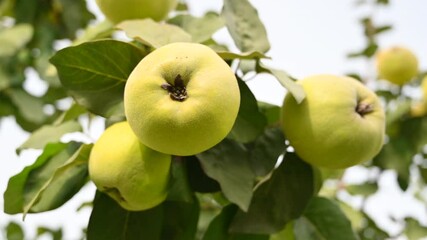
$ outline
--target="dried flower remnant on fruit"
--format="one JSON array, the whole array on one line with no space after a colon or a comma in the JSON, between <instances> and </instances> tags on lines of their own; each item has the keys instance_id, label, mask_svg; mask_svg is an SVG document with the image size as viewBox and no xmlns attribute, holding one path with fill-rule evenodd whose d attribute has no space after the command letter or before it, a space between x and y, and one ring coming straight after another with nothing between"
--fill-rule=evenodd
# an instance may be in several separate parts
<instances>
[{"instance_id":1,"label":"dried flower remnant on fruit","mask_svg":"<svg viewBox=\"0 0 427 240\"><path fill-rule=\"evenodd\" d=\"M365 115L371 112L373 112L374 109L373 108L372 104L360 103L356 106L356 109L355 109L358 114L363 117Z\"/></svg>"},{"instance_id":2,"label":"dried flower remnant on fruit","mask_svg":"<svg viewBox=\"0 0 427 240\"><path fill-rule=\"evenodd\" d=\"M188 97L184 83L180 74L178 74L175 79L174 81L174 85L168 84L170 83L165 83L161 85L161 88L168 91L171 98L173 100L182 102L183 101Z\"/></svg>"}]
</instances>

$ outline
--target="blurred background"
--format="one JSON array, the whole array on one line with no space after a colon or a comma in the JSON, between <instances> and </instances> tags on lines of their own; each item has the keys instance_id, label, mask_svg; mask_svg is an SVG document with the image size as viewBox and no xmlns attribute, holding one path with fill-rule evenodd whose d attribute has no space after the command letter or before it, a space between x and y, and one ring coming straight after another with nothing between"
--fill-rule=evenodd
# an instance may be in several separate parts
<instances>
[{"instance_id":1,"label":"blurred background","mask_svg":"<svg viewBox=\"0 0 427 240\"><path fill-rule=\"evenodd\" d=\"M380 35L376 39L380 49L396 45L402 45L412 50L418 58L421 71L427 71L427 16L425 12L427 8L427 1L418 0L392 1L386 6L380 7L375 4L362 4L370 1L336 0L327 0L321 1L309 0L289 1L291 0L274 1L252 0L251 3L257 8L260 17L266 27L271 46L268 56L272 59L264 62L268 65L285 71L297 79L313 74L326 73L342 75L356 73L369 80L376 77L373 59L364 58L348 58L348 54L361 51L367 44L361 19L369 16L378 25L392 25L393 29ZM409 217L416 219L427 227L427 209L424 203L415 198L411 188L404 192L397 185L395 172L390 170L381 175L378 184L379 190L365 201L358 197L352 196L344 192L338 196L356 207L364 203L364 209L382 229L394 235L402 231L404 227L398 219ZM91 209L83 207L80 211L76 211L84 202L92 200L96 189L92 183L88 183L73 199L58 209L51 212L28 215L23 223L21 214L11 216L3 213L3 198L0 198L0 228L12 221L19 223L24 229L27 236L35 236L37 226L45 226L51 229L62 229L65 239L77 239L82 237L82 230L87 224ZM36 150L25 150L18 156L15 151L26 139L30 135L18 126L12 116L0 119L0 150L1 154L0 181L0 192L4 193L9 178L19 172L27 165L32 164L41 151ZM272 76L262 74L247 82L258 100L281 106L286 91ZM223 1L215 0L204 1L186 0L191 14L201 16L208 11L220 12ZM35 96L43 95L47 88L46 83L40 80L34 70L25 69L27 78L24 86L27 91ZM104 122L100 119L85 130L88 135L78 136L70 134L63 137L63 140L79 138L87 142L94 142L104 130ZM364 182L374 172L357 166L347 170L342 181L349 183ZM214 36L217 41L235 49L226 29L221 29ZM93 0L87 0L87 5L97 18L91 25L104 19ZM403 90L418 97L422 91L415 85L408 85ZM58 49L70 45L68 40L57 41ZM427 200L427 191L423 190L420 194ZM64 101L63 105L68 106L70 102ZM88 121L82 117L81 122Z\"/></svg>"}]
</instances>

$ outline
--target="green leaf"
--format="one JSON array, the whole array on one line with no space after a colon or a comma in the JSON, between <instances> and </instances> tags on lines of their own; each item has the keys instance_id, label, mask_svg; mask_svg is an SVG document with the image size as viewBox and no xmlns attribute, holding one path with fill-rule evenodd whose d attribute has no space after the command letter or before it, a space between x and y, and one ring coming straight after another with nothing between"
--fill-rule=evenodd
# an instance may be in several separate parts
<instances>
[{"instance_id":1,"label":"green leaf","mask_svg":"<svg viewBox=\"0 0 427 240\"><path fill-rule=\"evenodd\" d=\"M58 230L54 230L46 227L38 227L37 230L37 237L47 234L50 235L52 240L59 240L63 239L63 235L62 230L60 227Z\"/></svg>"},{"instance_id":2,"label":"green leaf","mask_svg":"<svg viewBox=\"0 0 427 240\"><path fill-rule=\"evenodd\" d=\"M218 182L206 175L206 174L201 166L200 161L196 156L187 156L189 157L185 157L185 164L187 169L188 179L191 189L196 192L206 193L217 192L221 190Z\"/></svg>"},{"instance_id":3,"label":"green leaf","mask_svg":"<svg viewBox=\"0 0 427 240\"><path fill-rule=\"evenodd\" d=\"M301 85L298 84L293 80L291 78L286 72L272 68L266 66L259 62L257 66L257 69L258 73L264 73L262 72L268 73L272 75L278 80L280 84L288 90L292 95L296 101L297 103L301 103L304 99L305 97L305 93Z\"/></svg>"},{"instance_id":4,"label":"green leaf","mask_svg":"<svg viewBox=\"0 0 427 240\"><path fill-rule=\"evenodd\" d=\"M365 57L369 58L373 56L376 52L378 48L378 45L376 43L371 42L368 46L359 52L352 53L348 54L349 59L350 58L361 57Z\"/></svg>"},{"instance_id":5,"label":"green leaf","mask_svg":"<svg viewBox=\"0 0 427 240\"><path fill-rule=\"evenodd\" d=\"M427 228L426 226L422 226L418 221L412 218L405 218L405 223L406 221L405 228L405 234L410 240L414 239L421 239L427 236Z\"/></svg>"},{"instance_id":6,"label":"green leaf","mask_svg":"<svg viewBox=\"0 0 427 240\"><path fill-rule=\"evenodd\" d=\"M285 152L286 147L285 142L285 138L281 129L279 128L267 128L262 135L255 140L254 144L250 147L251 151L251 158L252 166L254 173L258 176L265 176L272 171L278 160L279 156Z\"/></svg>"},{"instance_id":7,"label":"green leaf","mask_svg":"<svg viewBox=\"0 0 427 240\"><path fill-rule=\"evenodd\" d=\"M192 42L192 38L189 34L179 27L174 25L163 23L158 23L148 18L143 20L129 20L119 23L116 27L124 31L128 37L136 40L141 42L146 45L154 48L158 48L165 45L176 42Z\"/></svg>"},{"instance_id":8,"label":"green leaf","mask_svg":"<svg viewBox=\"0 0 427 240\"><path fill-rule=\"evenodd\" d=\"M59 142L60 139L64 134L74 132L81 131L82 129L81 125L75 121L70 121L57 125L45 125L39 129L33 132L27 140L20 146L16 150L18 154L23 150L29 148L40 149L44 147L48 143Z\"/></svg>"},{"instance_id":9,"label":"green leaf","mask_svg":"<svg viewBox=\"0 0 427 240\"><path fill-rule=\"evenodd\" d=\"M269 240L295 240L295 235L293 230L294 228L294 221L292 221L287 224L286 225L284 229L277 233L272 235L271 236Z\"/></svg>"},{"instance_id":10,"label":"green leaf","mask_svg":"<svg viewBox=\"0 0 427 240\"><path fill-rule=\"evenodd\" d=\"M280 121L281 119L281 109L283 109L279 106L278 106L263 102L258 102L258 106L261 113L262 113L266 116L267 120L267 125L281 125Z\"/></svg>"},{"instance_id":11,"label":"green leaf","mask_svg":"<svg viewBox=\"0 0 427 240\"><path fill-rule=\"evenodd\" d=\"M293 153L286 153L282 163L273 173L271 177L260 184L255 191L254 196L247 213L240 211L237 213L229 231L242 233L271 234L281 231L288 222L301 216L309 201L313 197L314 191L314 187L313 170L310 165L302 161Z\"/></svg>"},{"instance_id":12,"label":"green leaf","mask_svg":"<svg viewBox=\"0 0 427 240\"><path fill-rule=\"evenodd\" d=\"M267 240L270 238L265 235L245 234L233 233L229 232L229 226L232 220L238 209L235 205L228 205L222 209L221 213L214 218L211 222L203 237L203 240L219 240L217 239L226 240Z\"/></svg>"},{"instance_id":13,"label":"green leaf","mask_svg":"<svg viewBox=\"0 0 427 240\"><path fill-rule=\"evenodd\" d=\"M27 212L39 212L46 211L57 208L66 202L78 192L87 181L88 177L88 161L92 145L82 145L77 149L78 144L72 143L54 158L53 158L46 164L40 168L33 170L30 174L25 187L26 192L25 195L24 217ZM57 163L62 162L64 163L56 168Z\"/></svg>"},{"instance_id":14,"label":"green leaf","mask_svg":"<svg viewBox=\"0 0 427 240\"><path fill-rule=\"evenodd\" d=\"M246 52L240 53L235 53L227 51L216 51L219 56L225 60L244 59L255 59L270 58L268 57L262 53L257 51Z\"/></svg>"},{"instance_id":15,"label":"green leaf","mask_svg":"<svg viewBox=\"0 0 427 240\"><path fill-rule=\"evenodd\" d=\"M89 20L96 18L89 10L86 4L87 3L83 1L67 0L57 0L55 6L60 9L54 9L61 12L61 16L64 24L70 33L75 33L78 30L86 27ZM74 38L74 34L72 35Z\"/></svg>"},{"instance_id":16,"label":"green leaf","mask_svg":"<svg viewBox=\"0 0 427 240\"><path fill-rule=\"evenodd\" d=\"M53 144L48 144L44 149L42 153L32 165L26 167L18 174L10 178L8 183L7 188L4 194L4 209L5 213L11 214L22 213L24 209L23 208L25 204L24 199L25 190L24 189L29 177L30 173L35 169L39 168L43 166L52 158L59 154L63 150L68 146L63 143L55 143Z\"/></svg>"},{"instance_id":17,"label":"green leaf","mask_svg":"<svg viewBox=\"0 0 427 240\"><path fill-rule=\"evenodd\" d=\"M73 45L77 45L90 41L97 40L108 37L109 36L113 33L113 25L110 21L106 20L103 21L95 25L87 27L84 31L73 43Z\"/></svg>"},{"instance_id":18,"label":"green leaf","mask_svg":"<svg viewBox=\"0 0 427 240\"><path fill-rule=\"evenodd\" d=\"M253 194L252 190L253 188L255 176L252 171L248 152L241 144L225 138L222 142L210 149L197 155L206 174L210 177L218 181L224 194L228 200L238 205L243 211L247 211Z\"/></svg>"},{"instance_id":19,"label":"green leaf","mask_svg":"<svg viewBox=\"0 0 427 240\"><path fill-rule=\"evenodd\" d=\"M94 202L94 206L89 220L87 234L87 240L94 240L116 239L127 240L133 240L146 239L155 240L160 239L162 227L163 213L164 210L161 205L144 211L128 211L122 208L112 199L105 194L97 192Z\"/></svg>"},{"instance_id":20,"label":"green leaf","mask_svg":"<svg viewBox=\"0 0 427 240\"><path fill-rule=\"evenodd\" d=\"M171 173L170 186L168 190L168 194L167 199L171 201L176 201L193 202L193 193L190 187L188 178L187 174L187 170L185 166L185 160L181 157L173 156L172 160L171 169Z\"/></svg>"},{"instance_id":21,"label":"green leaf","mask_svg":"<svg viewBox=\"0 0 427 240\"><path fill-rule=\"evenodd\" d=\"M17 53L17 51L24 47L31 39L33 35L33 27L29 24L18 24L10 28L0 30L0 57L8 57L12 56Z\"/></svg>"},{"instance_id":22,"label":"green leaf","mask_svg":"<svg viewBox=\"0 0 427 240\"><path fill-rule=\"evenodd\" d=\"M11 89L7 93L10 98L12 102L17 108L21 116L27 121L36 124L41 124L46 119L46 115L44 114L42 101L38 98L31 95L22 89Z\"/></svg>"},{"instance_id":23,"label":"green leaf","mask_svg":"<svg viewBox=\"0 0 427 240\"><path fill-rule=\"evenodd\" d=\"M54 125L61 125L68 121L72 120L76 120L79 116L85 113L86 113L86 109L79 105L75 103L69 108L69 109L64 112L55 120Z\"/></svg>"},{"instance_id":24,"label":"green leaf","mask_svg":"<svg viewBox=\"0 0 427 240\"><path fill-rule=\"evenodd\" d=\"M87 236L89 240L104 239L138 240L141 239L160 240L164 239L173 240L194 240L196 231L199 213L198 201L195 199L191 203L167 201L153 208L143 211L128 211L122 208L112 199L103 193L97 192L94 202L94 207L89 222Z\"/></svg>"},{"instance_id":25,"label":"green leaf","mask_svg":"<svg viewBox=\"0 0 427 240\"><path fill-rule=\"evenodd\" d=\"M304 216L296 220L294 228L295 236L296 240L334 239L335 240L354 240L358 239L352 229L350 221L346 217L337 204L328 199L320 197L316 197L311 200L304 213Z\"/></svg>"},{"instance_id":26,"label":"green leaf","mask_svg":"<svg viewBox=\"0 0 427 240\"><path fill-rule=\"evenodd\" d=\"M66 88L79 104L85 107L90 111L101 116L108 117L115 115L123 115L123 94L125 84L129 75L139 62L146 54L132 44L114 40L98 40L100 41L89 42L76 46L66 48L59 51L51 58L51 62L56 66L62 85Z\"/></svg>"},{"instance_id":27,"label":"green leaf","mask_svg":"<svg viewBox=\"0 0 427 240\"><path fill-rule=\"evenodd\" d=\"M262 53L267 52L270 48L266 30L259 17L257 11L248 0L224 0L224 6L222 11L222 15L226 22L226 26L237 47L243 52L247 52L258 51Z\"/></svg>"},{"instance_id":28,"label":"green leaf","mask_svg":"<svg viewBox=\"0 0 427 240\"><path fill-rule=\"evenodd\" d=\"M353 195L361 195L365 197L366 197L375 193L378 189L378 184L375 182L367 182L362 184L356 185L350 185L346 186L346 188L347 192Z\"/></svg>"},{"instance_id":29,"label":"green leaf","mask_svg":"<svg viewBox=\"0 0 427 240\"><path fill-rule=\"evenodd\" d=\"M201 43L206 41L210 39L214 33L226 25L224 21L217 13L212 12L208 12L202 17L195 17L188 14L178 15L173 18L168 20L168 23L176 25L180 27L192 36L192 41L194 42Z\"/></svg>"},{"instance_id":30,"label":"green leaf","mask_svg":"<svg viewBox=\"0 0 427 240\"><path fill-rule=\"evenodd\" d=\"M8 240L23 240L25 239L24 232L21 226L18 224L14 222L9 222L7 226L6 227L6 235Z\"/></svg>"},{"instance_id":31,"label":"green leaf","mask_svg":"<svg viewBox=\"0 0 427 240\"><path fill-rule=\"evenodd\" d=\"M239 142L246 143L255 140L263 131L266 124L266 119L264 115L259 111L256 98L244 81L238 80L239 87L240 91L241 99L239 111L233 127L228 137Z\"/></svg>"}]
</instances>

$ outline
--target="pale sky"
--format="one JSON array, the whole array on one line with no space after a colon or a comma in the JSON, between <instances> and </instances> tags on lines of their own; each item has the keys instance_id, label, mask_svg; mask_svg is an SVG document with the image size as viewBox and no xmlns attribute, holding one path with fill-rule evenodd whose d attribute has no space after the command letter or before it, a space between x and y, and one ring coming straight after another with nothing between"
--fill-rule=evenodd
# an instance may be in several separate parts
<instances>
[{"instance_id":1,"label":"pale sky","mask_svg":"<svg viewBox=\"0 0 427 240\"><path fill-rule=\"evenodd\" d=\"M374 10L364 7L355 7L355 1L346 0L284 0L280 1L252 0L251 3L257 7L259 14L267 29L272 49L267 53L273 60L264 62L269 65L286 71L296 78L302 78L309 75L321 73L344 74L351 72L362 73L372 69L366 61L355 59L350 61L346 57L347 53L360 50L365 44L361 26L357 21ZM375 9L375 22L394 25L393 30L382 35L379 39L380 47L386 47L394 45L403 45L413 50L419 59L421 70L427 71L427 17L426 13L427 1L419 0L406 0L402 1L391 1L390 6ZM4 226L9 220L14 220L24 225L29 237L35 236L36 226L63 227L66 239L74 239L81 236L80 229L88 224L90 209L85 209L78 213L74 211L82 202L92 200L95 189L91 182L83 190L64 206L56 210L45 213L28 215L25 222L21 222L22 215L9 216L3 213L3 198L0 199L0 226ZM424 206L412 198L410 194L404 194L396 186L393 173L389 172L380 179L380 191L369 202L367 210L373 214L379 225L394 233L399 232L399 226L388 220L387 215L399 218L403 216L412 216L427 224L427 216ZM0 172L0 193L4 192L9 178L22 170L24 166L31 164L35 159L37 151L25 151L18 157L14 150L29 136L17 126L11 117L1 120L0 129L0 149L3 163ZM248 83L258 100L280 105L286 92L273 78L267 75L262 75ZM208 10L219 11L222 5L221 0L187 0L192 14L200 16ZM369 173L355 166L346 177L346 181L358 181ZM232 44L225 29L215 35L215 39L228 44ZM90 133L95 140L102 133L103 126L100 121ZM37 80L31 80L26 86L34 90L36 94L41 88ZM96 7L93 0L88 0L90 6Z\"/></svg>"}]
</instances>

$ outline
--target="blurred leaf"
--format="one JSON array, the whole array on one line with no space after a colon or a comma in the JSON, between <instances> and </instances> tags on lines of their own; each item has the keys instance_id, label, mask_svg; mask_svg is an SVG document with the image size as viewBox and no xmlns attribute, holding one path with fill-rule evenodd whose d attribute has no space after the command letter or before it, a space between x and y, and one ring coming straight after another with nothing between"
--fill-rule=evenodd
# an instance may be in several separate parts
<instances>
[{"instance_id":1,"label":"blurred leaf","mask_svg":"<svg viewBox=\"0 0 427 240\"><path fill-rule=\"evenodd\" d=\"M237 47L243 52L247 52L258 51L262 53L267 52L270 48L266 30L259 17L257 11L248 0L224 0L224 3L222 11L222 15L225 20L227 28Z\"/></svg>"},{"instance_id":2,"label":"blurred leaf","mask_svg":"<svg viewBox=\"0 0 427 240\"><path fill-rule=\"evenodd\" d=\"M340 201L339 204L340 208L342 211L350 221L352 226L354 230L358 231L364 229L364 228L366 224L366 220L364 215L362 211L364 209L359 210L355 209L347 204L347 203Z\"/></svg>"},{"instance_id":3,"label":"blurred leaf","mask_svg":"<svg viewBox=\"0 0 427 240\"><path fill-rule=\"evenodd\" d=\"M375 193L378 189L378 184L375 182L367 182L362 184L356 185L350 185L346 186L346 191L352 195L361 195L364 197L366 197Z\"/></svg>"},{"instance_id":4,"label":"blurred leaf","mask_svg":"<svg viewBox=\"0 0 427 240\"><path fill-rule=\"evenodd\" d=\"M86 182L88 177L88 161L92 145L82 145L74 143L70 143L67 148L62 151L56 156L51 159L48 163L32 171L29 175L25 188L25 193L24 197L26 203L24 207L24 217L27 212L39 212L46 211L57 208L66 202L77 193Z\"/></svg>"},{"instance_id":5,"label":"blurred leaf","mask_svg":"<svg viewBox=\"0 0 427 240\"><path fill-rule=\"evenodd\" d=\"M257 51L247 52L240 53L236 53L225 51L217 51L217 54L222 58L225 60L244 59L253 59L270 58L268 57L262 53Z\"/></svg>"},{"instance_id":6,"label":"blurred leaf","mask_svg":"<svg viewBox=\"0 0 427 240\"><path fill-rule=\"evenodd\" d=\"M258 106L261 113L262 113L266 116L268 125L276 125L280 124L281 112L281 108L282 107L263 102L258 102Z\"/></svg>"},{"instance_id":7,"label":"blurred leaf","mask_svg":"<svg viewBox=\"0 0 427 240\"><path fill-rule=\"evenodd\" d=\"M270 238L265 235L245 234L233 233L229 232L229 226L232 220L238 209L235 205L228 205L222 209L221 213L214 218L211 222L208 228L203 237L203 240L220 240L218 239L225 240L267 240Z\"/></svg>"},{"instance_id":8,"label":"blurred leaf","mask_svg":"<svg viewBox=\"0 0 427 240\"><path fill-rule=\"evenodd\" d=\"M328 199L320 197L314 197L307 206L303 216L295 221L294 231L295 233L295 239L300 240L323 239L346 240L359 239L353 232L350 221L346 217L337 204Z\"/></svg>"},{"instance_id":9,"label":"blurred leaf","mask_svg":"<svg viewBox=\"0 0 427 240\"><path fill-rule=\"evenodd\" d=\"M107 20L105 20L95 25L87 27L84 31L73 43L73 45L77 45L90 41L97 40L108 37L113 33L113 26L111 22Z\"/></svg>"},{"instance_id":10,"label":"blurred leaf","mask_svg":"<svg viewBox=\"0 0 427 240\"><path fill-rule=\"evenodd\" d=\"M158 23L148 18L143 20L129 20L119 23L116 27L119 29L124 31L129 38L135 39L151 47L156 48L166 45L170 43L179 42L192 42L192 36L179 27L174 25L163 23Z\"/></svg>"},{"instance_id":11,"label":"blurred leaf","mask_svg":"<svg viewBox=\"0 0 427 240\"><path fill-rule=\"evenodd\" d=\"M285 138L281 129L277 128L267 128L262 135L257 138L254 143L249 149L251 148L250 157L252 164L252 168L256 176L265 176L272 171L278 160L279 156L285 152L286 147L285 142Z\"/></svg>"},{"instance_id":12,"label":"blurred leaf","mask_svg":"<svg viewBox=\"0 0 427 240\"><path fill-rule=\"evenodd\" d=\"M279 82L279 83L289 91L297 102L297 103L301 103L304 99L305 97L305 93L301 85L297 84L286 72L268 67L260 63L258 63L257 68L257 72L260 73L268 73L274 76Z\"/></svg>"},{"instance_id":13,"label":"blurred leaf","mask_svg":"<svg viewBox=\"0 0 427 240\"><path fill-rule=\"evenodd\" d=\"M388 31L392 29L392 26L390 25L384 25L386 26L376 27L375 32L377 34L382 33Z\"/></svg>"},{"instance_id":14,"label":"blurred leaf","mask_svg":"<svg viewBox=\"0 0 427 240\"><path fill-rule=\"evenodd\" d=\"M185 157L185 164L187 169L188 179L192 190L196 192L207 193L213 192L217 192L221 190L220 187L219 183L215 180L206 175L200 163L198 158L195 156L187 156L189 157Z\"/></svg>"},{"instance_id":15,"label":"blurred leaf","mask_svg":"<svg viewBox=\"0 0 427 240\"><path fill-rule=\"evenodd\" d=\"M386 130L388 134L390 134L390 130L394 130L394 126L391 125L396 124L398 124L405 118L410 114L411 108L411 101L409 100L404 100L402 101L397 101L393 102L394 107L386 112L386 126L387 126Z\"/></svg>"},{"instance_id":16,"label":"blurred leaf","mask_svg":"<svg viewBox=\"0 0 427 240\"><path fill-rule=\"evenodd\" d=\"M96 18L89 10L85 1L65 0L55 0L53 6L55 11L61 14L63 23L70 33L75 33L79 29L85 28L89 20ZM74 38L74 34L72 34L72 38Z\"/></svg>"},{"instance_id":17,"label":"blurred leaf","mask_svg":"<svg viewBox=\"0 0 427 240\"><path fill-rule=\"evenodd\" d=\"M89 221L87 238L93 240L99 239L101 240L108 239L137 240L141 239L160 240L164 239L173 240L193 240L195 235L199 213L198 201L195 199L191 203L167 201L153 208L143 211L128 211L122 208L112 199L103 193L97 192L94 202L94 207Z\"/></svg>"},{"instance_id":18,"label":"blurred leaf","mask_svg":"<svg viewBox=\"0 0 427 240\"><path fill-rule=\"evenodd\" d=\"M423 226L416 220L412 218L406 218L405 221L406 222L405 227L405 234L410 240L414 239L421 239L427 237L427 226Z\"/></svg>"},{"instance_id":19,"label":"blurred leaf","mask_svg":"<svg viewBox=\"0 0 427 240\"><path fill-rule=\"evenodd\" d=\"M264 129L266 125L266 119L264 115L259 112L256 98L244 81L238 80L239 87L240 91L241 99L239 111L233 127L228 137L232 139L242 143L246 143L254 140L261 134Z\"/></svg>"},{"instance_id":20,"label":"blurred leaf","mask_svg":"<svg viewBox=\"0 0 427 240\"><path fill-rule=\"evenodd\" d=\"M33 35L33 29L31 25L27 24L18 24L10 28L0 30L0 57L9 57L15 54L20 49L26 45L31 39Z\"/></svg>"},{"instance_id":21,"label":"blurred leaf","mask_svg":"<svg viewBox=\"0 0 427 240\"><path fill-rule=\"evenodd\" d=\"M389 133L389 142L383 146L382 150L373 160L374 165L384 169L395 169L398 175L398 183L402 190L406 190L409 184L410 176L409 168L412 163L413 158L416 154L420 153L423 147L427 142L427 119L421 118L404 118L392 125L388 125Z\"/></svg>"},{"instance_id":22,"label":"blurred leaf","mask_svg":"<svg viewBox=\"0 0 427 240\"><path fill-rule=\"evenodd\" d=\"M23 150L29 148L40 149L44 147L48 143L52 143L59 142L60 139L64 134L74 132L81 131L82 129L81 125L75 121L70 121L57 125L45 125L39 129L33 132L27 140L20 146L16 150L18 154Z\"/></svg>"},{"instance_id":23,"label":"blurred leaf","mask_svg":"<svg viewBox=\"0 0 427 240\"><path fill-rule=\"evenodd\" d=\"M44 149L42 153L32 165L26 167L18 174L10 178L8 183L7 188L4 194L4 212L10 214L22 213L24 209L23 208L25 203L24 198L25 191L24 189L29 177L30 173L35 169L39 168L43 166L67 147L67 145L62 143L56 143L52 144L48 144Z\"/></svg>"},{"instance_id":24,"label":"blurred leaf","mask_svg":"<svg viewBox=\"0 0 427 240\"><path fill-rule=\"evenodd\" d=\"M60 227L58 230L54 230L46 227L38 227L37 230L37 237L39 237L46 234L50 235L52 240L59 240L63 239L63 235L62 230Z\"/></svg>"},{"instance_id":25,"label":"blurred leaf","mask_svg":"<svg viewBox=\"0 0 427 240\"><path fill-rule=\"evenodd\" d=\"M254 184L255 176L252 171L250 164L250 159L247 150L241 144L225 138L222 142L210 149L197 155L203 168L208 176L218 181L225 196L232 202L238 205L242 210L247 211L253 195L252 189Z\"/></svg>"},{"instance_id":26,"label":"blurred leaf","mask_svg":"<svg viewBox=\"0 0 427 240\"><path fill-rule=\"evenodd\" d=\"M173 156L172 160L171 169L171 176L167 199L172 201L176 201L193 202L193 195L192 191L190 187L184 160L182 157Z\"/></svg>"},{"instance_id":27,"label":"blurred leaf","mask_svg":"<svg viewBox=\"0 0 427 240\"><path fill-rule=\"evenodd\" d=\"M61 125L66 122L72 120L77 120L78 117L83 114L86 113L86 109L79 105L75 103L69 108L69 109L62 113L60 117L54 122L54 125Z\"/></svg>"},{"instance_id":28,"label":"blurred leaf","mask_svg":"<svg viewBox=\"0 0 427 240\"><path fill-rule=\"evenodd\" d=\"M25 91L21 89L11 89L7 93L13 103L17 108L21 116L27 121L36 124L41 124L46 119L46 115L44 114L43 107L43 103L40 98L32 96Z\"/></svg>"},{"instance_id":29,"label":"blurred leaf","mask_svg":"<svg viewBox=\"0 0 427 240\"><path fill-rule=\"evenodd\" d=\"M369 58L373 56L376 52L378 48L378 45L372 42L366 47L366 48L359 52L352 53L348 54L349 59L350 58L361 57L365 57Z\"/></svg>"},{"instance_id":30,"label":"blurred leaf","mask_svg":"<svg viewBox=\"0 0 427 240\"><path fill-rule=\"evenodd\" d=\"M391 236L377 226L376 224L369 216L362 212L362 214L364 217L364 224L362 228L358 230L358 234L361 240L369 240L390 239Z\"/></svg>"},{"instance_id":31,"label":"blurred leaf","mask_svg":"<svg viewBox=\"0 0 427 240\"><path fill-rule=\"evenodd\" d=\"M314 188L313 170L311 166L301 160L293 153L286 153L283 161L279 167L274 171L271 177L260 184L255 191L254 195L247 213L238 211L231 225L230 230L232 232L260 234L271 234L276 233L283 229L288 222L301 216L308 203L313 196Z\"/></svg>"},{"instance_id":32,"label":"blurred leaf","mask_svg":"<svg viewBox=\"0 0 427 240\"><path fill-rule=\"evenodd\" d=\"M187 14L183 15L178 15L173 18L168 20L168 23L179 26L180 27L192 36L192 41L194 42L201 43L211 38L213 34L221 28L225 26L224 20L216 13L212 12L208 12L202 17L198 18Z\"/></svg>"},{"instance_id":33,"label":"blurred leaf","mask_svg":"<svg viewBox=\"0 0 427 240\"><path fill-rule=\"evenodd\" d=\"M21 226L18 224L14 222L9 222L7 226L6 227L6 234L7 240L23 240L25 239L24 232Z\"/></svg>"},{"instance_id":34,"label":"blurred leaf","mask_svg":"<svg viewBox=\"0 0 427 240\"><path fill-rule=\"evenodd\" d=\"M271 235L269 240L295 240L294 227L294 221L290 221L292 222L287 223L284 229L283 229L279 232Z\"/></svg>"},{"instance_id":35,"label":"blurred leaf","mask_svg":"<svg viewBox=\"0 0 427 240\"><path fill-rule=\"evenodd\" d=\"M145 55L140 49L128 43L114 40L100 40L98 41L84 43L77 46L66 48L59 51L51 58L51 62L56 66L62 84L66 88L79 104L85 107L90 111L101 116L108 117L115 115L123 115L123 97L124 87L128 77L134 68Z\"/></svg>"}]
</instances>

